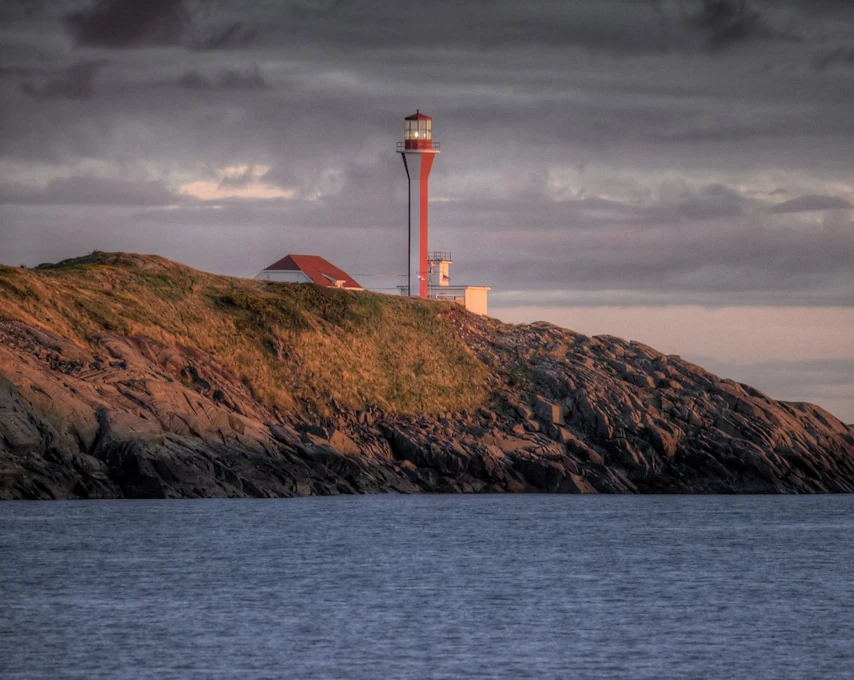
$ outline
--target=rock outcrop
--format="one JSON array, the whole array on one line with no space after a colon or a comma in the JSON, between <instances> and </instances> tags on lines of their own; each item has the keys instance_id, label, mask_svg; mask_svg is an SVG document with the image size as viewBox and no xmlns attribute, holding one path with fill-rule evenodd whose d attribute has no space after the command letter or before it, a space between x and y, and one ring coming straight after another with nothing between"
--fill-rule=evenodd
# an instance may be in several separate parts
<instances>
[{"instance_id":1,"label":"rock outcrop","mask_svg":"<svg viewBox=\"0 0 854 680\"><path fill-rule=\"evenodd\" d=\"M731 493L854 492L854 430L815 405L774 401L751 387L720 378L676 356L667 356L644 345L608 336L588 337L544 323L516 327L469 314L452 304L431 303L428 308L452 332L485 389L480 405L460 409L457 393L447 397L448 409L421 414L390 406L391 394L362 394L359 404L329 395L323 404L295 400L289 409L264 399L245 376L239 377L216 348L164 341L163 333L130 332L112 317L83 337L72 332L62 307L54 298L63 292L54 285L51 301L36 300L53 315L54 327L12 294L0 301L0 498L59 498L270 497L384 492ZM300 337L277 327L264 330L270 361L282 361L282 351L298 356ZM86 285L109 279L110 264L99 263ZM409 301L394 300L404 321ZM182 315L181 295L169 302ZM0 293L9 279L0 276ZM336 291L334 295L371 295ZM389 390L402 389L391 379Z\"/></svg>"}]
</instances>

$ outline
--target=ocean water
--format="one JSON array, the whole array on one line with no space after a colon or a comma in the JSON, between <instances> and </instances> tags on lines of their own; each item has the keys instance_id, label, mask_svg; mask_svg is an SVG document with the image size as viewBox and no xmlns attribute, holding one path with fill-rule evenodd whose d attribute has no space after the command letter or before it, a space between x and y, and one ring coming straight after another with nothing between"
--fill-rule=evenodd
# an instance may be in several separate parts
<instances>
[{"instance_id":1,"label":"ocean water","mask_svg":"<svg viewBox=\"0 0 854 680\"><path fill-rule=\"evenodd\" d=\"M524 495L520 496L381 496L270 500L33 502L0 504L0 677L5 678L624 678L854 678L854 497L587 497Z\"/></svg>"}]
</instances>

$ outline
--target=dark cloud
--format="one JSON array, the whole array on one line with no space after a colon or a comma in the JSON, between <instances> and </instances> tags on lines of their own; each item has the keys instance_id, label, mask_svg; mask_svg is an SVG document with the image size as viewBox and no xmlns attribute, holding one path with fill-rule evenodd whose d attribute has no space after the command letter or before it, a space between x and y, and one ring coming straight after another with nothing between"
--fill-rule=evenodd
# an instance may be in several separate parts
<instances>
[{"instance_id":1,"label":"dark cloud","mask_svg":"<svg viewBox=\"0 0 854 680\"><path fill-rule=\"evenodd\" d=\"M65 17L65 24L77 44L82 46L118 49L157 45L167 45L180 43L189 24L190 16L184 0L95 0L88 8L70 13Z\"/></svg>"},{"instance_id":2,"label":"dark cloud","mask_svg":"<svg viewBox=\"0 0 854 680\"><path fill-rule=\"evenodd\" d=\"M263 40L286 40L297 43L333 42L341 46L361 46L376 49L397 49L408 46L419 49L471 47L491 51L523 46L565 48L581 47L592 51L623 55L637 55L674 52L696 52L699 48L719 51L736 44L758 40L788 40L799 39L791 27L774 27L770 12L761 12L745 0L651 0L645 1L601 0L596 9L585 3L560 3L549 0L529 0L522 12L517 3L504 0L476 3L460 3L453 0L434 0L426 13L420 5L381 0L368 5L350 2L290 2L281 4L282 12L274 29L265 26Z\"/></svg>"},{"instance_id":3,"label":"dark cloud","mask_svg":"<svg viewBox=\"0 0 854 680\"><path fill-rule=\"evenodd\" d=\"M722 185L714 184L703 188L694 194L680 201L671 207L679 217L688 220L706 220L737 217L743 214L748 202L740 193Z\"/></svg>"},{"instance_id":4,"label":"dark cloud","mask_svg":"<svg viewBox=\"0 0 854 680\"><path fill-rule=\"evenodd\" d=\"M716 50L725 48L734 44L760 38L767 38L771 33L761 14L745 0L702 0L702 6L698 13L691 18L691 22L705 33L709 48Z\"/></svg>"},{"instance_id":5,"label":"dark cloud","mask_svg":"<svg viewBox=\"0 0 854 680\"><path fill-rule=\"evenodd\" d=\"M228 50L248 47L259 36L259 28L249 27L240 21L233 21L224 27L215 30L208 36L194 40L192 44L193 48L199 50Z\"/></svg>"},{"instance_id":6,"label":"dark cloud","mask_svg":"<svg viewBox=\"0 0 854 680\"><path fill-rule=\"evenodd\" d=\"M306 227L330 229L347 229L354 235L367 229L389 232L400 229L402 212L406 210L406 181L402 163L397 157L390 162L385 161L368 164L350 162L331 176L318 166L296 166L290 163L274 166L259 180L294 193L296 200L281 201L279 207L287 223Z\"/></svg>"},{"instance_id":7,"label":"dark cloud","mask_svg":"<svg viewBox=\"0 0 854 680\"><path fill-rule=\"evenodd\" d=\"M31 205L142 206L163 206L185 201L185 197L176 196L161 183L153 181L135 181L98 177L89 175L55 179L43 187L31 187L19 185L0 185L0 204Z\"/></svg>"},{"instance_id":8,"label":"dark cloud","mask_svg":"<svg viewBox=\"0 0 854 680\"><path fill-rule=\"evenodd\" d=\"M835 196L815 195L806 195L794 198L775 205L769 209L769 213L774 214L794 213L812 211L841 210L853 209L854 207L849 201Z\"/></svg>"},{"instance_id":9,"label":"dark cloud","mask_svg":"<svg viewBox=\"0 0 854 680\"><path fill-rule=\"evenodd\" d=\"M436 223L454 225L441 234L453 251L476 224L490 223L492 231L478 230L477 249L462 259L476 281L502 280L501 290L544 291L543 281L551 291L611 292L591 298L598 305L610 296L629 305L653 299L672 304L689 303L709 304L713 299L725 299L731 304L797 304L854 304L854 284L848 271L854 255L854 234L849 220L828 220L818 229L794 217L762 221L758 208L763 204L743 198L726 187L708 187L672 204L672 198L654 205L610 208L605 212L589 211L579 201L538 208L531 204L531 215L505 214L501 204L495 212L465 214L452 204L438 204L433 211ZM722 198L721 214L740 210L740 216L717 217L700 210L679 212L678 207L699 200L706 210L716 194ZM525 229L513 229L512 224L524 220ZM570 296L554 300L554 304L566 304ZM530 304L534 304L538 294L532 294Z\"/></svg>"},{"instance_id":10,"label":"dark cloud","mask_svg":"<svg viewBox=\"0 0 854 680\"><path fill-rule=\"evenodd\" d=\"M195 70L187 71L174 82L178 85L183 88L194 90L206 90L213 89L214 85L213 81L209 78L201 74Z\"/></svg>"},{"instance_id":11,"label":"dark cloud","mask_svg":"<svg viewBox=\"0 0 854 680\"><path fill-rule=\"evenodd\" d=\"M250 69L223 69L213 77L208 77L194 70L187 71L174 82L180 87L192 90L270 90L271 86L262 75L257 65L253 65Z\"/></svg>"},{"instance_id":12,"label":"dark cloud","mask_svg":"<svg viewBox=\"0 0 854 680\"><path fill-rule=\"evenodd\" d=\"M103 60L89 60L76 63L52 75L26 80L19 85L20 91L30 97L50 99L90 99L95 95L94 79L96 74L107 62Z\"/></svg>"},{"instance_id":13,"label":"dark cloud","mask_svg":"<svg viewBox=\"0 0 854 680\"><path fill-rule=\"evenodd\" d=\"M459 48L491 51L517 47L581 48L620 55L634 55L703 49L695 34L700 30L713 50L758 37L777 38L785 34L771 29L763 15L739 0L663 0L651 0L647 2L601 1L605 11L591 9L583 3L558 3L551 0L530 0L522 12L516 3L505 0L477 3L461 3L454 0L434 0L427 12L421 5L380 0L369 4L349 2L307 2L295 1L263 5L255 3L246 6L247 19L223 23L214 12L198 10L206 5L193 6L194 16L218 25L207 29L206 37L191 42L198 49L235 49L257 44L287 43L293 45L335 44L337 49L366 48L377 50Z\"/></svg>"},{"instance_id":14,"label":"dark cloud","mask_svg":"<svg viewBox=\"0 0 854 680\"><path fill-rule=\"evenodd\" d=\"M852 12L852 6L849 0L784 0L784 4L790 5L802 12L808 16L825 15L829 15L836 18L841 18L850 21L854 21L854 12Z\"/></svg>"},{"instance_id":15,"label":"dark cloud","mask_svg":"<svg viewBox=\"0 0 854 680\"><path fill-rule=\"evenodd\" d=\"M838 47L822 53L813 59L812 64L813 68L818 71L824 71L832 67L841 65L849 67L854 66L854 46L848 47Z\"/></svg>"},{"instance_id":16,"label":"dark cloud","mask_svg":"<svg viewBox=\"0 0 854 680\"><path fill-rule=\"evenodd\" d=\"M271 88L261 74L259 69L256 65L249 69L245 70L227 69L223 70L217 77L217 86L222 89L245 89L266 90Z\"/></svg>"}]
</instances>

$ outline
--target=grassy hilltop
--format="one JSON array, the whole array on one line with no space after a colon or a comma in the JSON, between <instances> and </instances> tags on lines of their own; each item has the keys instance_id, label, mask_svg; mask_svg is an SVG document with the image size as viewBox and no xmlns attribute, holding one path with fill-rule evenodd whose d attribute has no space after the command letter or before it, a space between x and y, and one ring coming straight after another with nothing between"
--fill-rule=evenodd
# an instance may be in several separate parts
<instances>
[{"instance_id":1,"label":"grassy hilltop","mask_svg":"<svg viewBox=\"0 0 854 680\"><path fill-rule=\"evenodd\" d=\"M474 408L487 402L486 368L460 340L446 318L460 310L451 304L304 285L227 277L203 273L157 256L96 252L88 256L28 269L0 266L0 315L48 330L86 346L107 332L128 337L143 335L168 346L179 345L200 350L237 375L258 402L281 409L308 408L324 411L332 399L353 409L372 403L392 412L434 412Z\"/></svg>"}]
</instances>

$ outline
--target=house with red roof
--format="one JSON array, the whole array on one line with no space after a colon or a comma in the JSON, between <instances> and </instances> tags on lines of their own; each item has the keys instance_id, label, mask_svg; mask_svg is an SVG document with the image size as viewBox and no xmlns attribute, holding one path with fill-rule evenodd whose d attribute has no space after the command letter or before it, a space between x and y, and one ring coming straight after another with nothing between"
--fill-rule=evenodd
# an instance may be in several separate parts
<instances>
[{"instance_id":1,"label":"house with red roof","mask_svg":"<svg viewBox=\"0 0 854 680\"><path fill-rule=\"evenodd\" d=\"M363 290L363 287L348 274L320 256L308 255L289 254L258 273L255 278L272 281L302 283L313 283L322 287L339 288L350 290Z\"/></svg>"}]
</instances>

